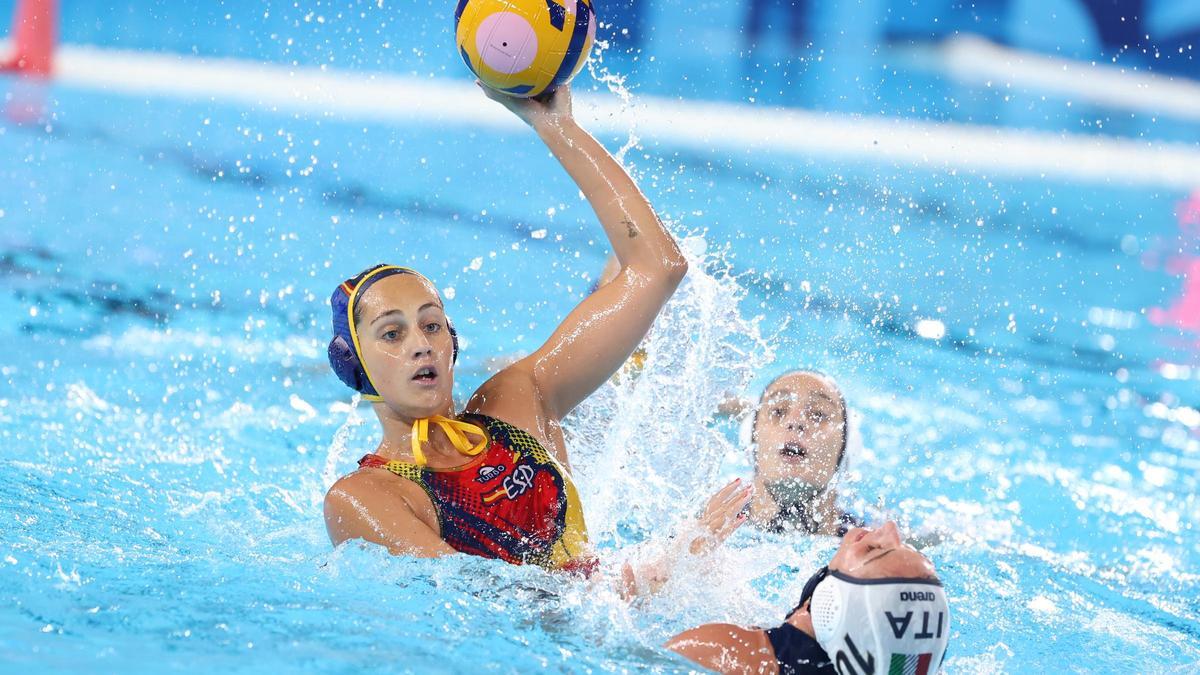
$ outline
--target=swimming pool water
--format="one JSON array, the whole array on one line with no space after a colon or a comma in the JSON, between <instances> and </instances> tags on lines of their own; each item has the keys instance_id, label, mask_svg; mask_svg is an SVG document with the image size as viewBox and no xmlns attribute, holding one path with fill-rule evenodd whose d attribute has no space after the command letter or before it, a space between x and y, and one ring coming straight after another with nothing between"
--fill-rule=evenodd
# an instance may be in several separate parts
<instances>
[{"instance_id":1,"label":"swimming pool water","mask_svg":"<svg viewBox=\"0 0 1200 675\"><path fill-rule=\"evenodd\" d=\"M687 564L662 595L629 608L606 590L472 558L418 562L351 545L331 551L319 509L325 488L374 444L375 426L325 365L329 291L345 276L383 259L416 265L441 287L464 342L457 387L463 397L489 374L493 357L533 350L587 288L606 256L601 232L573 186L528 133L486 132L432 121L406 126L83 91L56 85L46 92L54 115L45 125L0 124L0 310L5 348L0 365L0 654L13 671L156 672L199 669L456 672L483 665L496 672L688 669L657 647L671 632L705 621L777 622L834 542L782 540L741 531L715 559ZM1199 254L1181 191L1014 178L773 154L680 149L645 138L626 158L695 261L690 278L651 337L648 370L605 389L573 418L570 431L590 528L610 561L695 507L721 478L749 471L728 422L706 419L730 386L756 393L774 374L794 366L817 367L837 377L862 422L844 501L860 513L898 518L909 530L940 532L945 541L928 549L952 596L955 630L947 666L952 672L1188 672L1200 664L1198 360L1196 332L1152 324L1149 308L1171 306L1184 288L1178 265Z\"/></svg>"}]
</instances>

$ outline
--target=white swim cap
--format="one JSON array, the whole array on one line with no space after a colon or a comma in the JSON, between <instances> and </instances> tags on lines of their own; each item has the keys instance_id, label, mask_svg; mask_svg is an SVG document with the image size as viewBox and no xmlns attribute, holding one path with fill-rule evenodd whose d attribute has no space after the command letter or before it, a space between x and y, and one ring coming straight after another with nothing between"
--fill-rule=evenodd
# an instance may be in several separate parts
<instances>
[{"instance_id":1,"label":"white swim cap","mask_svg":"<svg viewBox=\"0 0 1200 675\"><path fill-rule=\"evenodd\" d=\"M949 641L950 613L944 589L939 580L906 578L857 579L833 570L815 586L809 607L816 639L826 651L840 675L888 674L893 675L930 675L939 671Z\"/></svg>"}]
</instances>

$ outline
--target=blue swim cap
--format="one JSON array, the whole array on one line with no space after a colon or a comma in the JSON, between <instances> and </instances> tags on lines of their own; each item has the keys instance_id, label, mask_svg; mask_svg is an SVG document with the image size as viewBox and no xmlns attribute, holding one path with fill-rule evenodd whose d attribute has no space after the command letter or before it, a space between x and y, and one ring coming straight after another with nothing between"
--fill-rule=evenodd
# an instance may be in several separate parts
<instances>
[{"instance_id":1,"label":"blue swim cap","mask_svg":"<svg viewBox=\"0 0 1200 675\"><path fill-rule=\"evenodd\" d=\"M354 311L359 300L373 284L384 278L400 274L412 274L425 279L413 269L380 263L343 282L333 292L330 299L332 314L333 336L328 346L327 352L330 364L334 372L343 383L362 394L367 400L382 401L361 360L359 342L354 320ZM458 342L455 330L447 319L447 327L453 342L453 362L457 360Z\"/></svg>"}]
</instances>

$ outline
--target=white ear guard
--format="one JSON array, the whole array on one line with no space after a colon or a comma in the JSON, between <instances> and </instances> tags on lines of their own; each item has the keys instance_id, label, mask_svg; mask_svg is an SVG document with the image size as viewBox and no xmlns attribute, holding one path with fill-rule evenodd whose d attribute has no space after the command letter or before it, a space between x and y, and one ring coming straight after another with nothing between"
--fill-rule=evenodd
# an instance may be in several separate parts
<instances>
[{"instance_id":1,"label":"white ear guard","mask_svg":"<svg viewBox=\"0 0 1200 675\"><path fill-rule=\"evenodd\" d=\"M752 410L745 415L739 424L738 431L738 440L739 448L746 450L751 450L754 443L754 419L756 411Z\"/></svg>"},{"instance_id":2,"label":"white ear guard","mask_svg":"<svg viewBox=\"0 0 1200 675\"><path fill-rule=\"evenodd\" d=\"M906 675L929 675L939 670L948 645L950 629L950 614L944 589L939 580L902 578L860 579L833 571L815 587L809 609L816 638L829 655L840 675L865 675L869 673L902 673Z\"/></svg>"}]
</instances>

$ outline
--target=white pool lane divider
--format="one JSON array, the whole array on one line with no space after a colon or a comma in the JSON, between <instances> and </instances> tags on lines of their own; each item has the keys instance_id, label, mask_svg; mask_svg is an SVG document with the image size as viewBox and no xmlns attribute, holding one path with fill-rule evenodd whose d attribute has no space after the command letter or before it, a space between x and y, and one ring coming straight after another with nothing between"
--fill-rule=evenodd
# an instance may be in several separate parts
<instances>
[{"instance_id":1,"label":"white pool lane divider","mask_svg":"<svg viewBox=\"0 0 1200 675\"><path fill-rule=\"evenodd\" d=\"M992 177L1054 178L1089 183L1161 187L1190 190L1200 187L1200 145L956 123L922 121L726 103L638 96L633 105L625 105L614 95L578 95L575 114L592 130L623 133L634 127L641 138L661 146L740 153L752 151L850 159L939 170L964 170ZM63 85L138 96L160 96L244 106L261 111L335 115L347 119L399 123L450 124L501 130L519 128L520 122L497 105L486 100L470 81L309 67L64 45L57 54L56 77ZM1182 96L1190 101L1194 94L1185 91ZM1156 95L1139 89L1142 96Z\"/></svg>"},{"instance_id":2,"label":"white pool lane divider","mask_svg":"<svg viewBox=\"0 0 1200 675\"><path fill-rule=\"evenodd\" d=\"M1113 109L1168 116L1187 122L1200 122L1200 82L1181 77L1175 78L1108 64L1097 64L1014 49L976 36L962 35L945 41L929 50L936 55L936 68L964 83L989 86L1003 90L1010 86L1049 93L1081 103L1098 105Z\"/></svg>"}]
</instances>

